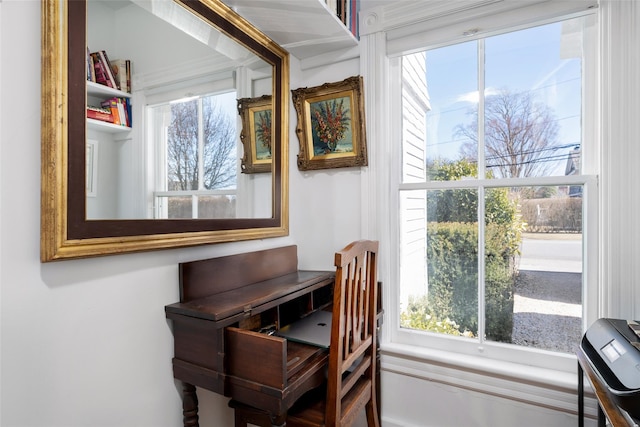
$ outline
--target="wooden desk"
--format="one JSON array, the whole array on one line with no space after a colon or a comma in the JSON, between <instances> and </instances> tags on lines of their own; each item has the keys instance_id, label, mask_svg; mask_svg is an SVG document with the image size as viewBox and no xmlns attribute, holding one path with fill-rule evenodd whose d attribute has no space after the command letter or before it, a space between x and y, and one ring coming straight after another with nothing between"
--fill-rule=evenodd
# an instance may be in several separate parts
<instances>
[{"instance_id":1,"label":"wooden desk","mask_svg":"<svg viewBox=\"0 0 640 427\"><path fill-rule=\"evenodd\" d=\"M628 414L620 409L613 401L605 385L603 385L589 362L587 357L582 348L578 348L576 352L578 361L578 371L579 427L584 427L584 379L585 374L595 393L598 403L598 427L605 427L606 419L608 419L612 427L637 427L638 425Z\"/></svg>"},{"instance_id":2,"label":"wooden desk","mask_svg":"<svg viewBox=\"0 0 640 427\"><path fill-rule=\"evenodd\" d=\"M198 405L195 386L207 389L268 412L274 425L283 423L287 409L305 392L325 381L325 368L328 358L328 350L291 342L264 332L282 327L313 311L326 308L332 303L334 271L297 271L297 247L279 248L180 264L180 302L165 307L166 317L172 321L174 338L173 372L175 378L183 382L183 411L185 427L198 427Z\"/></svg>"}]
</instances>

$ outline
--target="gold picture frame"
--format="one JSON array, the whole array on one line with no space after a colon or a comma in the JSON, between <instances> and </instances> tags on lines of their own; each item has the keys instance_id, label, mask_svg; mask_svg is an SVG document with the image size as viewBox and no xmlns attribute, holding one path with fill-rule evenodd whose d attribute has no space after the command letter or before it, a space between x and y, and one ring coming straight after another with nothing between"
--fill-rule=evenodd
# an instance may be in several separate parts
<instances>
[{"instance_id":1,"label":"gold picture frame","mask_svg":"<svg viewBox=\"0 0 640 427\"><path fill-rule=\"evenodd\" d=\"M297 163L299 170L312 170L334 168L368 166L367 154L364 107L363 80L362 76L352 76L340 82L326 83L317 87L296 89L292 91L292 97L298 120L296 131L300 145Z\"/></svg>"},{"instance_id":2,"label":"gold picture frame","mask_svg":"<svg viewBox=\"0 0 640 427\"><path fill-rule=\"evenodd\" d=\"M242 173L260 173L271 172L272 158L272 126L271 122L272 112L272 100L270 95L265 95L261 97L251 98L242 98L237 100L237 106L242 122L242 131L240 136L244 150L241 166Z\"/></svg>"}]
</instances>

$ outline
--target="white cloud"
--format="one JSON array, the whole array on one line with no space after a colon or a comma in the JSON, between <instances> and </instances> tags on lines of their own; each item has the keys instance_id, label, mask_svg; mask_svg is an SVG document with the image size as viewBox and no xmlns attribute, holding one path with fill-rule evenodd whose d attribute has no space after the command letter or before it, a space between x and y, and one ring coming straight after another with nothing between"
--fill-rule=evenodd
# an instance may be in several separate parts
<instances>
[{"instance_id":1,"label":"white cloud","mask_svg":"<svg viewBox=\"0 0 640 427\"><path fill-rule=\"evenodd\" d=\"M479 91L472 91L460 95L456 98L456 102L465 102L475 104L479 102ZM485 97L494 95L500 92L494 88L490 87L485 89Z\"/></svg>"}]
</instances>

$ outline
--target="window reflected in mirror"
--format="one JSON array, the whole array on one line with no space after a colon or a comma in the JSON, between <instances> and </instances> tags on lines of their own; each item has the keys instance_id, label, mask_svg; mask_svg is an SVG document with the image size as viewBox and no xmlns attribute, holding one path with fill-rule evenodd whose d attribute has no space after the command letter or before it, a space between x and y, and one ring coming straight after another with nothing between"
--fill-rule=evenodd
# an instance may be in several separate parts
<instances>
[{"instance_id":1,"label":"window reflected in mirror","mask_svg":"<svg viewBox=\"0 0 640 427\"><path fill-rule=\"evenodd\" d=\"M86 194L86 219L191 219L268 218L272 216L272 174L244 175L240 162L244 151L240 136L242 123L237 110L237 100L244 97L269 96L272 91L272 67L245 47L221 33L192 13L171 0L90 0L87 4L87 139L99 142L100 150L86 169L98 173L91 181L95 191Z\"/></svg>"},{"instance_id":2,"label":"window reflected in mirror","mask_svg":"<svg viewBox=\"0 0 640 427\"><path fill-rule=\"evenodd\" d=\"M154 218L232 218L236 217L237 161L237 137L235 111L236 92L234 91L219 95L211 94L175 100L147 107L148 127L154 155L153 168L156 186L153 192Z\"/></svg>"}]
</instances>

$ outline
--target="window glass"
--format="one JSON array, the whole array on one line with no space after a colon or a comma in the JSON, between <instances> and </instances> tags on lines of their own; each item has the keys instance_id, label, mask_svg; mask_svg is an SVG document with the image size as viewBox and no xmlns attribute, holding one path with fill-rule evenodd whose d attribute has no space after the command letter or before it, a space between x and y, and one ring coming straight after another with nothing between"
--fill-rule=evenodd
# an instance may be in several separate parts
<instances>
[{"instance_id":1,"label":"window glass","mask_svg":"<svg viewBox=\"0 0 640 427\"><path fill-rule=\"evenodd\" d=\"M583 19L575 19L536 27L488 38L485 42L485 68L484 143L486 167L496 178L564 175L568 154L580 148L581 132L581 122L582 52L580 43ZM472 138L475 131L464 127L463 133Z\"/></svg>"},{"instance_id":2,"label":"window glass","mask_svg":"<svg viewBox=\"0 0 640 427\"><path fill-rule=\"evenodd\" d=\"M478 99L478 43L474 41L426 51L426 82L429 99L427 118L426 150L427 164L432 165L460 158L463 147L467 147L467 154L472 158L477 158L477 147L469 146L467 138L455 132L458 127L470 126L477 121L477 111L469 107L477 105ZM429 179L436 179L430 173Z\"/></svg>"},{"instance_id":3,"label":"window glass","mask_svg":"<svg viewBox=\"0 0 640 427\"><path fill-rule=\"evenodd\" d=\"M413 294L409 295L407 308L402 319L402 325L409 328L429 330L434 332L472 337L478 336L478 312L477 308L478 290L478 228L476 219L477 191L472 189L457 189L455 190L432 190L427 192L426 269L427 281L422 283L422 289L416 287Z\"/></svg>"},{"instance_id":4,"label":"window glass","mask_svg":"<svg viewBox=\"0 0 640 427\"><path fill-rule=\"evenodd\" d=\"M152 133L156 140L156 190L155 202L156 217L165 218L228 218L235 217L235 194L237 179L237 119L235 91L223 94L199 96L176 100L150 107L149 115L152 119Z\"/></svg>"},{"instance_id":5,"label":"window glass","mask_svg":"<svg viewBox=\"0 0 640 427\"><path fill-rule=\"evenodd\" d=\"M569 186L494 188L487 190L485 200L486 217L485 242L485 300L486 340L509 343L546 350L573 353L581 338L583 305L582 289L583 267L582 257L583 247L582 211L583 205L581 197L568 197Z\"/></svg>"},{"instance_id":6,"label":"window glass","mask_svg":"<svg viewBox=\"0 0 640 427\"><path fill-rule=\"evenodd\" d=\"M572 353L582 334L583 299L583 194L587 193L586 177L582 178L584 60L583 32L588 18L580 17L402 56L402 112L403 118L402 177L399 189L400 327L406 331L428 331L427 336L454 336L471 343L505 343L562 353Z\"/></svg>"}]
</instances>

